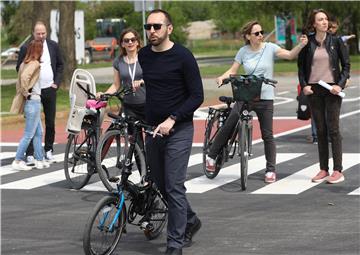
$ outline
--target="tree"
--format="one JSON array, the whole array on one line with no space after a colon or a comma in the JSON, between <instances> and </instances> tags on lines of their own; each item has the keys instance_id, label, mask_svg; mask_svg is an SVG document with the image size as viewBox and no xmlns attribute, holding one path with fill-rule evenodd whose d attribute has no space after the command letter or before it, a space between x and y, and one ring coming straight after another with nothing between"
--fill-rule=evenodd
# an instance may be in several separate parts
<instances>
[{"instance_id":1,"label":"tree","mask_svg":"<svg viewBox=\"0 0 360 255\"><path fill-rule=\"evenodd\" d=\"M64 60L63 85L64 88L69 88L73 72L76 68L75 49L74 24L75 2L71 1L67 2L63 1L59 4L60 15L59 28L59 46L62 51Z\"/></svg>"}]
</instances>

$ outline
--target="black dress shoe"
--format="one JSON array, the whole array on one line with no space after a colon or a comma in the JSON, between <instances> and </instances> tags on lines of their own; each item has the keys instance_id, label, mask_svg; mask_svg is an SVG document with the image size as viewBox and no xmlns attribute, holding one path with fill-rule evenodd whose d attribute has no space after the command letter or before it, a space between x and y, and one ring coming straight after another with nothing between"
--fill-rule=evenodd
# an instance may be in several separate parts
<instances>
[{"instance_id":1,"label":"black dress shoe","mask_svg":"<svg viewBox=\"0 0 360 255\"><path fill-rule=\"evenodd\" d=\"M165 254L166 255L182 255L182 250L181 248L167 247Z\"/></svg>"},{"instance_id":2,"label":"black dress shoe","mask_svg":"<svg viewBox=\"0 0 360 255\"><path fill-rule=\"evenodd\" d=\"M192 238L198 231L201 227L201 222L199 218L197 216L193 224L189 225L187 225L185 232L184 244L182 245L185 247L190 247L192 244Z\"/></svg>"}]
</instances>

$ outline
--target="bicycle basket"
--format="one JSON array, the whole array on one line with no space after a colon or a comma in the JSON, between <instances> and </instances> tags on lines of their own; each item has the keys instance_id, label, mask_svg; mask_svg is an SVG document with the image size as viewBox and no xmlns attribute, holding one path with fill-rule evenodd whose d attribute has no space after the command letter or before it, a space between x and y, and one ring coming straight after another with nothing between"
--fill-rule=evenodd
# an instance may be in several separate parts
<instances>
[{"instance_id":1,"label":"bicycle basket","mask_svg":"<svg viewBox=\"0 0 360 255\"><path fill-rule=\"evenodd\" d=\"M252 75L241 75L243 76L232 77L231 82L233 97L236 101L251 101L256 98L260 97L262 85L263 80L260 78L256 76Z\"/></svg>"}]
</instances>

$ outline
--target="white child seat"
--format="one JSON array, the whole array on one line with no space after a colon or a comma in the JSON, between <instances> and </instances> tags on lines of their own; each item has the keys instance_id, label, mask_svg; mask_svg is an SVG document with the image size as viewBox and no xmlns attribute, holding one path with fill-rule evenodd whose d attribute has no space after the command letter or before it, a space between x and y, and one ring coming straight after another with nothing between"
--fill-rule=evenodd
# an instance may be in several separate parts
<instances>
[{"instance_id":1,"label":"white child seat","mask_svg":"<svg viewBox=\"0 0 360 255\"><path fill-rule=\"evenodd\" d=\"M77 84L77 83L81 85L84 89L88 91L94 95L96 94L96 86L95 81L92 75L88 71L81 69L76 69L73 74L70 86L69 92L70 102L70 106L71 106L68 120L66 128L66 132L73 134L80 132L84 116L88 114L94 114L93 111L86 108L86 101L88 100L88 96Z\"/></svg>"}]
</instances>

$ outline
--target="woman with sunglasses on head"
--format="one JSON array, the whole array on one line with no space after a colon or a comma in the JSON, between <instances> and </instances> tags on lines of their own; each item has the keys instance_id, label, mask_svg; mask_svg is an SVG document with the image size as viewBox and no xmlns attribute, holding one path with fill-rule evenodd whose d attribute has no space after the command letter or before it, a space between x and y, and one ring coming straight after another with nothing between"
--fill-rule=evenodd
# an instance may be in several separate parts
<instances>
[{"instance_id":1,"label":"woman with sunglasses on head","mask_svg":"<svg viewBox=\"0 0 360 255\"><path fill-rule=\"evenodd\" d=\"M13 101L10 112L20 113L24 110L25 122L25 127L24 134L19 143L16 154L15 159L12 163L12 168L16 170L31 170L32 166L27 166L24 160L26 149L33 138L35 164L35 168L39 169L48 168L50 164L44 160L44 155L42 147L42 138L43 130L41 120L41 90L39 81L40 69L40 60L43 53L43 42L40 40L32 40L29 44L25 57L19 68L19 77L16 85L17 95L20 95L20 101ZM22 105L25 100L26 100L23 110Z\"/></svg>"},{"instance_id":2,"label":"woman with sunglasses on head","mask_svg":"<svg viewBox=\"0 0 360 255\"><path fill-rule=\"evenodd\" d=\"M145 95L146 91L145 89L141 67L138 62L138 51L141 47L140 35L137 31L131 28L126 28L121 34L119 39L120 43L120 54L113 62L114 79L113 84L109 87L105 93L114 93L119 90L123 86L133 88L134 93L124 96L124 102L123 100L122 110L127 116L131 116L139 120L145 121L145 112L144 108L145 104ZM143 149L143 137L139 136L140 142L138 139L140 148ZM129 126L128 131L130 135L133 133L133 127ZM99 92L96 97L99 97L103 92Z\"/></svg>"},{"instance_id":3,"label":"woman with sunglasses on head","mask_svg":"<svg viewBox=\"0 0 360 255\"><path fill-rule=\"evenodd\" d=\"M231 75L236 75L241 65L243 65L246 74L260 76L271 79L273 78L273 70L275 58L287 59L290 60L295 58L303 47L307 44L307 37L303 35L300 38L301 43L296 46L290 51L282 48L274 43L268 42L264 42L264 32L258 21L251 21L244 25L242 29L242 33L245 44L238 52L232 65L224 74L217 78L217 84L222 84L223 80L227 78ZM276 181L275 164L276 166L276 148L273 135L273 128L274 94L274 89L271 85L263 84L261 91L260 99L250 103L250 108L256 112L259 120L262 138L264 141L266 163L265 182L271 183ZM223 147L227 142L231 135L232 131L235 127L237 122L240 117L239 113L244 102L236 102L224 126L221 128L209 150L208 157L206 161L206 170L210 172L215 172L216 158Z\"/></svg>"},{"instance_id":4,"label":"woman with sunglasses on head","mask_svg":"<svg viewBox=\"0 0 360 255\"><path fill-rule=\"evenodd\" d=\"M342 98L337 95L345 86L346 82L349 77L350 65L348 52L343 42L340 38L329 33L329 14L324 10L320 9L311 11L306 26L308 31L313 33L309 37L309 42L307 46L303 48L299 55L298 62L299 73L298 71L300 85L305 95L309 95L310 106L317 130L318 142L318 150L320 165L320 170L312 179L313 182L321 182L326 179L329 183L336 183L344 181L344 176L342 173L342 139L339 126L339 120ZM329 158L329 135L332 149L333 163L333 173L329 177L329 168L328 164ZM317 84L321 79L332 86L330 91Z\"/></svg>"}]
</instances>

